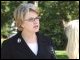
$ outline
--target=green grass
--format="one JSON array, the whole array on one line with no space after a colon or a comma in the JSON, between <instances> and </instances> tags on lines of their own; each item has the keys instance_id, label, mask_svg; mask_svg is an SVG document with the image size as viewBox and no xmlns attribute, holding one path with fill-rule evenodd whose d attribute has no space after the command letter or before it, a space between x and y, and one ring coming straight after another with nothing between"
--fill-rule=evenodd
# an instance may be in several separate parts
<instances>
[{"instance_id":1,"label":"green grass","mask_svg":"<svg viewBox=\"0 0 80 60\"><path fill-rule=\"evenodd\" d=\"M59 50L57 50L55 51L56 55L56 58L59 59L68 59L68 57L66 53L66 51L62 50L63 51Z\"/></svg>"}]
</instances>

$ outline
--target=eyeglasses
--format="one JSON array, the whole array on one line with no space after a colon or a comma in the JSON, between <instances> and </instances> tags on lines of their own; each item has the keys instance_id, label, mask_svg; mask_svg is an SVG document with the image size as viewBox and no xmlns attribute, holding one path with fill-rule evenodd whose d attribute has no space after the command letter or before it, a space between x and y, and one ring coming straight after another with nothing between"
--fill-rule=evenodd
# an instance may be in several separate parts
<instances>
[{"instance_id":1,"label":"eyeglasses","mask_svg":"<svg viewBox=\"0 0 80 60\"><path fill-rule=\"evenodd\" d=\"M30 18L25 20L25 21L34 22L36 20L38 20L42 17L39 16L35 18L30 17L32 18Z\"/></svg>"}]
</instances>

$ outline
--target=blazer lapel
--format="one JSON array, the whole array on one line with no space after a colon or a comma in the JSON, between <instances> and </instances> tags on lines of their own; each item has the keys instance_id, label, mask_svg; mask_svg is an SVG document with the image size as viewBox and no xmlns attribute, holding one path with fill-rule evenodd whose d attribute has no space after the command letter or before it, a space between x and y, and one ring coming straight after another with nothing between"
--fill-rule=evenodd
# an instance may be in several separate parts
<instances>
[{"instance_id":1,"label":"blazer lapel","mask_svg":"<svg viewBox=\"0 0 80 60\"><path fill-rule=\"evenodd\" d=\"M20 50L20 53L24 54L26 58L26 56L27 56L32 58L36 56L31 50L26 43L20 35L21 42L19 44L18 42L17 48L19 52Z\"/></svg>"},{"instance_id":2,"label":"blazer lapel","mask_svg":"<svg viewBox=\"0 0 80 60\"><path fill-rule=\"evenodd\" d=\"M45 52L47 52L46 46L47 47L45 43L43 38L38 34L37 33L38 45L38 52L37 56L39 56L37 58L41 59L45 58L46 54Z\"/></svg>"}]
</instances>

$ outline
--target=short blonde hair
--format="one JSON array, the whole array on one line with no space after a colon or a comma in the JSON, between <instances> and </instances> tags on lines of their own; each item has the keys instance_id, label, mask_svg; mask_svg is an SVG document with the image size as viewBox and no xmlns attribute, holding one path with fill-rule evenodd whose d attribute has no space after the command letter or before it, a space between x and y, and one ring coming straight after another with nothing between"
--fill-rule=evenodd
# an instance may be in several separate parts
<instances>
[{"instance_id":1,"label":"short blonde hair","mask_svg":"<svg viewBox=\"0 0 80 60\"><path fill-rule=\"evenodd\" d=\"M14 18L14 19L16 23L16 25L19 31L22 31L23 27L22 29L21 25L24 19L26 13L30 12L28 11L33 11L37 13L38 14L39 13L37 8L34 4L30 3L26 3L28 4L25 3L23 4L21 4L14 12L14 16L13 14Z\"/></svg>"}]
</instances>

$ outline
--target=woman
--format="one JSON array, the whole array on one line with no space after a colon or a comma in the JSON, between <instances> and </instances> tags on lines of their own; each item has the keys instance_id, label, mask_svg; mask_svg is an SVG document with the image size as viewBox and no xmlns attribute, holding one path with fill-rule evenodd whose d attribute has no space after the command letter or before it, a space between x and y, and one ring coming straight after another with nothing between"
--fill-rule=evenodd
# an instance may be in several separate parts
<instances>
[{"instance_id":1,"label":"woman","mask_svg":"<svg viewBox=\"0 0 80 60\"><path fill-rule=\"evenodd\" d=\"M14 17L16 24L16 25L18 28L18 33L14 36L3 42L1 50L1 58L4 59L53 59L55 58L53 46L50 38L47 37L42 35L42 34L39 33L39 29L40 25L39 22L40 16L39 18L37 9L33 4L29 3L27 4L22 4L16 9L14 13Z\"/></svg>"}]
</instances>

